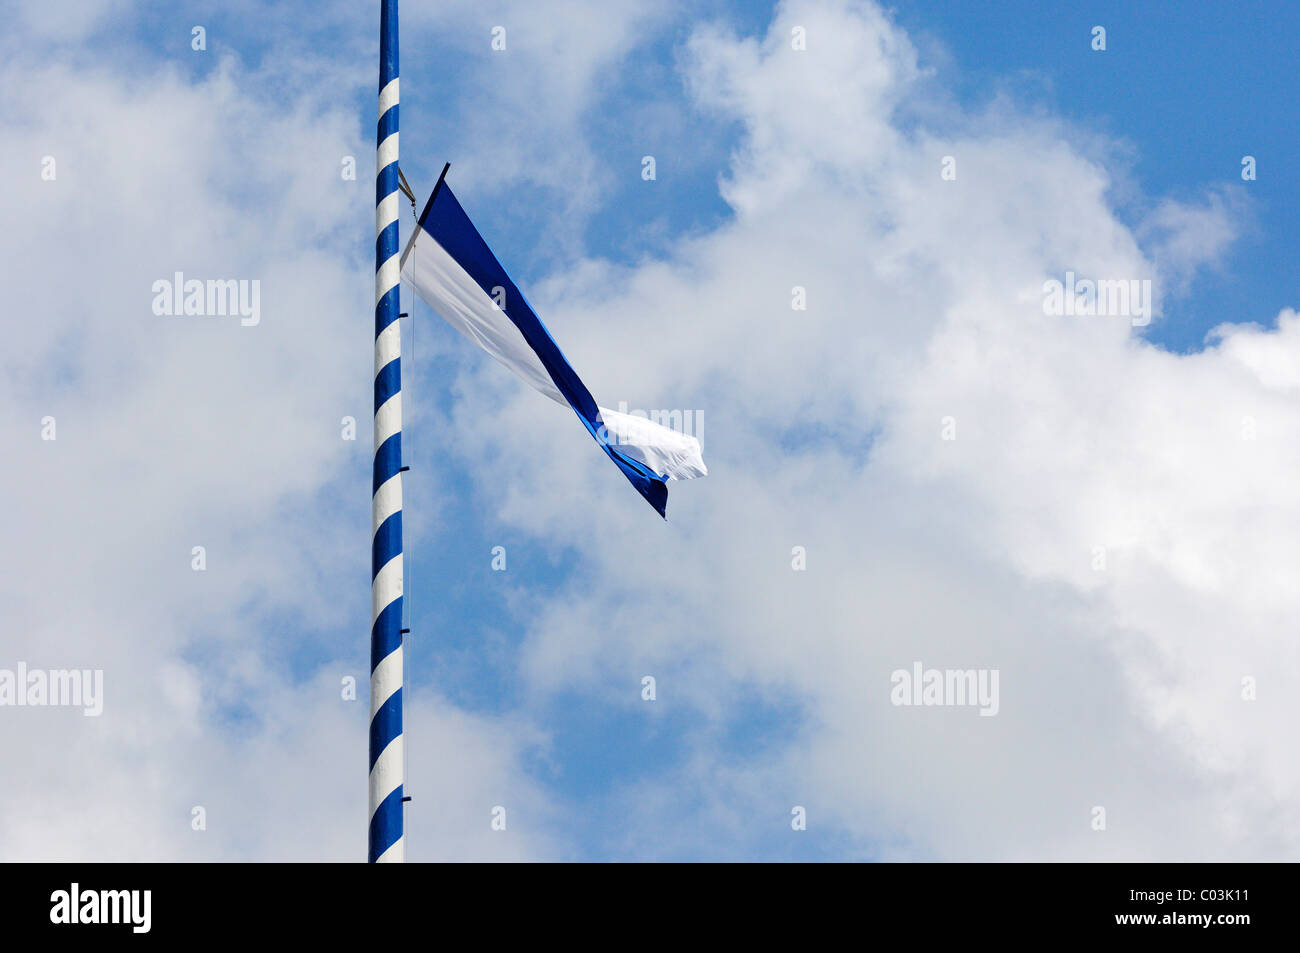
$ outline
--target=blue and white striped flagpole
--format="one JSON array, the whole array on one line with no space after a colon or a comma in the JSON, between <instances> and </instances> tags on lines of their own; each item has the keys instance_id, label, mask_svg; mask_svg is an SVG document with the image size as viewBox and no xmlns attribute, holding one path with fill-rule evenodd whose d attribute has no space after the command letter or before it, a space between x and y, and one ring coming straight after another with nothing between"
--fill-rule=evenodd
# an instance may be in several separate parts
<instances>
[{"instance_id":1,"label":"blue and white striped flagpole","mask_svg":"<svg viewBox=\"0 0 1300 953\"><path fill-rule=\"evenodd\" d=\"M401 625L404 581L402 529L400 350L400 307L398 131L399 121L398 0L382 0L377 142L374 424L374 459L372 496L372 604L369 763L369 813L368 858L369 862L402 862L405 858L404 825L404 761L402 716L403 656Z\"/></svg>"}]
</instances>

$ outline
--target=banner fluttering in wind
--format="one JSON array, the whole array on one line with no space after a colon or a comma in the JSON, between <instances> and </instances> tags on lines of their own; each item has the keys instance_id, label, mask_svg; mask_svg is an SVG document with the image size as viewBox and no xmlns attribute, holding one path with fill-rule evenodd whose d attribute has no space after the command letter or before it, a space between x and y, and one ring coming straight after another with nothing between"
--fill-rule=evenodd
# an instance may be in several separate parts
<instances>
[{"instance_id":1,"label":"banner fluttering in wind","mask_svg":"<svg viewBox=\"0 0 1300 953\"><path fill-rule=\"evenodd\" d=\"M544 326L481 237L445 181L445 169L402 256L401 277L450 324L536 390L560 404L571 407L594 438L647 501L666 519L667 479L687 479L707 475L698 439L646 419L599 407Z\"/></svg>"}]
</instances>

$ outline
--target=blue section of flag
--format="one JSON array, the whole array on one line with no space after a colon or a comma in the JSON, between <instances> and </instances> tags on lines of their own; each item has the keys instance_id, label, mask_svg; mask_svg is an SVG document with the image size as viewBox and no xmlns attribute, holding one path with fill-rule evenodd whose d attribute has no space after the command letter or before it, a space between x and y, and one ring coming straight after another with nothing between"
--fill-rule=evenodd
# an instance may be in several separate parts
<instances>
[{"instance_id":1,"label":"blue section of flag","mask_svg":"<svg viewBox=\"0 0 1300 953\"><path fill-rule=\"evenodd\" d=\"M522 293L509 277L469 218L445 181L441 180L418 223L465 271L489 297L493 297L493 289L499 287L506 291L504 312L521 333L557 387L596 441L632 484L659 514L666 518L667 488L664 478L613 446L605 435L596 403Z\"/></svg>"}]
</instances>

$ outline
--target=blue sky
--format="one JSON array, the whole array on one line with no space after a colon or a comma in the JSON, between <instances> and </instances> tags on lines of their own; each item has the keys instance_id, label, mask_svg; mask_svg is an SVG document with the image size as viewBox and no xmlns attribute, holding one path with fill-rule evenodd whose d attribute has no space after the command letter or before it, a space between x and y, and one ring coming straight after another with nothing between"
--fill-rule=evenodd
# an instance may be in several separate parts
<instances>
[{"instance_id":1,"label":"blue sky","mask_svg":"<svg viewBox=\"0 0 1300 953\"><path fill-rule=\"evenodd\" d=\"M1264 325L1274 320L1277 303L1295 296L1295 231L1286 226L1300 214L1296 184L1298 117L1283 105L1295 99L1300 78L1286 64L1300 13L1288 6L1259 2L1234 4L1230 11L1210 3L1181 4L1175 15L1158 3L1096 3L1073 5L1009 2L990 5L918 3L899 6L899 23L944 44L954 59L942 78L962 101L975 102L1005 87L1081 124L1079 132L1122 138L1132 147L1130 173L1144 197L1182 197L1218 182L1231 189L1249 188L1252 226L1215 269L1199 278L1195 296L1180 302L1173 320L1151 330L1152 339L1178 350L1196 349L1225 313L1248 314ZM1107 51L1100 54L1073 39L1100 24L1107 28ZM1239 178L1244 154L1271 168L1246 187Z\"/></svg>"},{"instance_id":2,"label":"blue sky","mask_svg":"<svg viewBox=\"0 0 1300 953\"><path fill-rule=\"evenodd\" d=\"M1293 457L1296 277L1300 255L1294 9L1274 4L1039 3L702 3L436 4L405 0L402 33L402 167L423 202L444 162L466 210L603 404L704 409L709 478L672 486L664 525L568 420L555 417L405 291L406 496L410 859L880 859L1249 857L1291 849L1267 821L1186 835L1207 814L1262 817L1300 787L1273 737L1231 701L1241 672L1295 672L1287 638L1298 502L1283 476ZM16 79L0 110L16 170L53 150L63 191L14 191L14 216L43 240L14 249L16 314L37 306L62 222L84 221L73 255L94 273L44 327L24 327L7 366L15 434L55 406L68 439L30 452L17 533L36 533L42 505L59 514L16 574L59 572L79 585L72 632L24 628L12 652L98 658L139 705L92 738L80 722L52 725L50 749L104 751L99 770L106 795L68 818L64 854L119 852L102 819L148 805L123 825L140 857L351 857L364 849L364 705L338 699L338 679L367 670L371 191L378 5L196 4L84 0L65 25L32 12L5 45L17 69L37 55L62 108L38 116ZM155 323L134 289L179 270L263 275L266 314L258 333ZM1156 277L1165 313L1140 332L1099 324L1044 328L1035 294L1062 263L1095 275ZM1002 668L1004 715L946 720L888 706L888 673L916 661ZM283 830L255 814L287 788L305 789L302 824ZM193 802L245 823L197 842L183 825ZM1118 819L1109 841L1070 820L1101 799ZM201 537L214 555L204 577L170 558ZM34 833L0 827L0 852L38 856ZM48 361L67 362L66 392L30 386ZM809 25L808 61L787 59L790 24ZM808 285L813 310L790 318L790 285ZM511 807L510 834L486 830L492 805ZM1125 768L1140 745L1164 752L1136 775ZM937 169L950 149L962 170L946 193ZM1248 416L1264 437L1242 452L1236 429ZM963 436L949 447L931 438L950 414ZM1111 554L1105 582L1088 565L1096 544ZM37 615L15 581L13 619ZM809 830L791 832L791 805L808 807ZM355 443L337 439L341 415L359 421ZM1206 333L1226 323L1243 326L1207 350ZM793 545L809 548L808 573L791 571ZM507 26L507 52L489 49L495 24ZM1258 180L1241 181L1242 156L1257 158ZM356 156L357 181L339 179L343 156ZM194 24L207 28L207 51L189 48ZM645 674L657 677L658 700L640 700ZM656 156L656 180L641 179L641 156ZM11 816L40 795L13 791Z\"/></svg>"}]
</instances>

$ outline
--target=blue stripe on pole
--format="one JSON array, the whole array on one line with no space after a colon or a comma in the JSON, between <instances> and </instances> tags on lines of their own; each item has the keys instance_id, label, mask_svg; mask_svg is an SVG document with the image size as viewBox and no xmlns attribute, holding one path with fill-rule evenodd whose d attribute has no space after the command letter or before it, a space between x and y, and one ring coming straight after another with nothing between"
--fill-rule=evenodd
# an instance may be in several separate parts
<instances>
[{"instance_id":1,"label":"blue stripe on pole","mask_svg":"<svg viewBox=\"0 0 1300 953\"><path fill-rule=\"evenodd\" d=\"M486 294L495 300L494 287L505 290L504 313L519 330L555 384L594 438L634 486L661 516L666 516L667 486L663 478L610 443L604 432L596 402L517 286L512 281L466 214L449 186L443 180L422 215L419 224L465 271Z\"/></svg>"},{"instance_id":2,"label":"blue stripe on pole","mask_svg":"<svg viewBox=\"0 0 1300 953\"><path fill-rule=\"evenodd\" d=\"M399 74L398 13L398 0L383 0L381 12L380 91L392 80L397 78Z\"/></svg>"},{"instance_id":3,"label":"blue stripe on pole","mask_svg":"<svg viewBox=\"0 0 1300 953\"><path fill-rule=\"evenodd\" d=\"M389 361L376 375L374 383L374 405L377 409L393 394L400 390L400 361Z\"/></svg>"},{"instance_id":4,"label":"blue stripe on pole","mask_svg":"<svg viewBox=\"0 0 1300 953\"><path fill-rule=\"evenodd\" d=\"M379 526L372 526L372 598L377 611L371 627L371 697L386 699L371 719L369 741L372 801L368 833L368 860L374 862L397 844L389 859L404 859L403 778L400 746L377 774L375 769L382 753L402 736L402 703L400 655L395 665L379 666L402 646L402 517L399 479L395 485L397 496L387 498L397 506ZM384 200L398 192L397 139L383 151L390 161L376 171L377 232L376 237L376 300L375 313L376 357L379 361L379 335L400 317L400 282L383 268L399 253L399 223L377 221ZM381 17L379 96L390 105L376 121L377 164L382 144L399 133L398 87L392 87L386 100L385 91L398 77L398 0L382 0ZM401 470L401 430L400 407L397 414L391 422L395 431L375 447L372 494ZM391 360L378 370L374 383L375 412L400 391L400 340ZM397 559L398 575L394 581L391 571L380 578L382 568Z\"/></svg>"},{"instance_id":5,"label":"blue stripe on pole","mask_svg":"<svg viewBox=\"0 0 1300 953\"><path fill-rule=\"evenodd\" d=\"M398 319L400 310L398 304L399 291L396 286L382 297L376 309L376 335Z\"/></svg>"},{"instance_id":6,"label":"blue stripe on pole","mask_svg":"<svg viewBox=\"0 0 1300 953\"><path fill-rule=\"evenodd\" d=\"M399 787L384 799L371 817L369 828L369 845L368 861L373 863L402 835L402 789Z\"/></svg>"},{"instance_id":7,"label":"blue stripe on pole","mask_svg":"<svg viewBox=\"0 0 1300 953\"><path fill-rule=\"evenodd\" d=\"M388 136L398 131L398 114L396 110L388 110L379 120L377 140L382 143Z\"/></svg>"},{"instance_id":8,"label":"blue stripe on pole","mask_svg":"<svg viewBox=\"0 0 1300 953\"><path fill-rule=\"evenodd\" d=\"M372 543L372 579L383 565L402 552L402 526L400 513L394 513L385 520L375 533Z\"/></svg>"},{"instance_id":9,"label":"blue stripe on pole","mask_svg":"<svg viewBox=\"0 0 1300 953\"><path fill-rule=\"evenodd\" d=\"M388 260L397 251L399 223L395 221L383 229L377 236L375 244L376 260L381 263Z\"/></svg>"},{"instance_id":10,"label":"blue stripe on pole","mask_svg":"<svg viewBox=\"0 0 1300 953\"><path fill-rule=\"evenodd\" d=\"M380 486L400 471L401 463L401 446L400 433L396 433L385 441L375 454L372 482L372 493L377 492ZM382 403L377 395L376 399L377 405Z\"/></svg>"},{"instance_id":11,"label":"blue stripe on pole","mask_svg":"<svg viewBox=\"0 0 1300 953\"><path fill-rule=\"evenodd\" d=\"M390 194L399 190L398 164L394 162L379 170L376 185L376 204ZM393 117L397 112L399 107L395 106L384 115Z\"/></svg>"},{"instance_id":12,"label":"blue stripe on pole","mask_svg":"<svg viewBox=\"0 0 1300 953\"><path fill-rule=\"evenodd\" d=\"M401 733L402 691L400 689L388 698L371 719L370 728L370 767L373 768L374 764L389 740Z\"/></svg>"},{"instance_id":13,"label":"blue stripe on pole","mask_svg":"<svg viewBox=\"0 0 1300 953\"><path fill-rule=\"evenodd\" d=\"M372 627L371 666L372 671L379 663L401 645L401 621L402 601L400 597L382 610Z\"/></svg>"}]
</instances>

